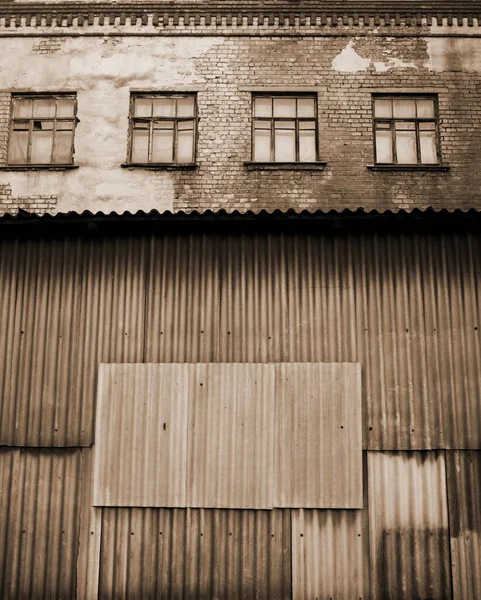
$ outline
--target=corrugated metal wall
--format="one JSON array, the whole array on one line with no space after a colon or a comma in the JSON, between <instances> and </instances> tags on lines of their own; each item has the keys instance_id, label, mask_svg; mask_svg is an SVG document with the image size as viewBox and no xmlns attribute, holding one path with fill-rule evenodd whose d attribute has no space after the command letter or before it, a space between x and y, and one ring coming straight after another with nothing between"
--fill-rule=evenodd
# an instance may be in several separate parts
<instances>
[{"instance_id":1,"label":"corrugated metal wall","mask_svg":"<svg viewBox=\"0 0 481 600\"><path fill-rule=\"evenodd\" d=\"M481 237L473 236L326 236L281 234L242 236L174 236L143 238L0 241L0 396L0 532L0 598L63 599L104 597L217 598L348 598L423 597L476 599L481 595L480 472L481 425L480 320ZM364 475L369 489L362 511L303 511L249 511L91 508L91 449L80 449L93 443L96 380L99 362L235 362L360 362L362 367L364 447L370 451Z\"/></svg>"},{"instance_id":2,"label":"corrugated metal wall","mask_svg":"<svg viewBox=\"0 0 481 600\"><path fill-rule=\"evenodd\" d=\"M0 254L0 329L6 332L0 343L0 373L4 406L0 419L0 443L7 445L74 446L92 444L96 369L99 362L361 362L363 366L364 438L367 449L386 450L444 448L477 448L481 446L481 383L478 372L481 359L479 286L481 275L480 238L471 236L318 237L314 236L262 235L229 237L187 236L140 239L2 242Z\"/></svg>"}]
</instances>

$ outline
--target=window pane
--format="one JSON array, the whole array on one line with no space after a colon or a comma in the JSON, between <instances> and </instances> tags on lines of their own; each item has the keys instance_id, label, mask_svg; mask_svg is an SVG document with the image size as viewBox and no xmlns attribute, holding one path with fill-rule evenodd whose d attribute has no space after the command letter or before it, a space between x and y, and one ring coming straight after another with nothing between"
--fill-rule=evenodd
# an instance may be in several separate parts
<instances>
[{"instance_id":1,"label":"window pane","mask_svg":"<svg viewBox=\"0 0 481 600\"><path fill-rule=\"evenodd\" d=\"M311 130L300 130L299 135L299 160L306 162L312 162L316 160L316 150L315 131Z\"/></svg>"},{"instance_id":2,"label":"window pane","mask_svg":"<svg viewBox=\"0 0 481 600\"><path fill-rule=\"evenodd\" d=\"M192 130L194 129L194 121L188 120L190 121L179 121L177 127L179 131Z\"/></svg>"},{"instance_id":3,"label":"window pane","mask_svg":"<svg viewBox=\"0 0 481 600\"><path fill-rule=\"evenodd\" d=\"M290 129L294 130L295 128L295 121L276 121L275 124L275 129Z\"/></svg>"},{"instance_id":4,"label":"window pane","mask_svg":"<svg viewBox=\"0 0 481 600\"><path fill-rule=\"evenodd\" d=\"M165 117L175 117L175 100L171 98L158 98L153 101L154 105L153 114L154 116Z\"/></svg>"},{"instance_id":5,"label":"window pane","mask_svg":"<svg viewBox=\"0 0 481 600\"><path fill-rule=\"evenodd\" d=\"M302 130L315 130L315 121L302 121L304 122L299 122L299 129Z\"/></svg>"},{"instance_id":6,"label":"window pane","mask_svg":"<svg viewBox=\"0 0 481 600\"><path fill-rule=\"evenodd\" d=\"M136 98L134 102L134 117L150 117L152 113L152 102L150 99L140 98Z\"/></svg>"},{"instance_id":7,"label":"window pane","mask_svg":"<svg viewBox=\"0 0 481 600\"><path fill-rule=\"evenodd\" d=\"M255 130L254 143L254 162L271 162L271 132L268 130Z\"/></svg>"},{"instance_id":8,"label":"window pane","mask_svg":"<svg viewBox=\"0 0 481 600\"><path fill-rule=\"evenodd\" d=\"M267 98L259 97L255 99L255 117L272 117L272 98Z\"/></svg>"},{"instance_id":9,"label":"window pane","mask_svg":"<svg viewBox=\"0 0 481 600\"><path fill-rule=\"evenodd\" d=\"M186 131L179 130L177 138L177 150L176 163L192 163L193 161L194 137L192 129L191 131L185 130Z\"/></svg>"},{"instance_id":10,"label":"window pane","mask_svg":"<svg viewBox=\"0 0 481 600\"><path fill-rule=\"evenodd\" d=\"M147 163L148 161L149 129L134 129L132 137L132 157L131 159L133 163Z\"/></svg>"},{"instance_id":11,"label":"window pane","mask_svg":"<svg viewBox=\"0 0 481 600\"><path fill-rule=\"evenodd\" d=\"M27 162L28 134L28 130L15 130L12 131L9 148L9 155L8 162L12 164L26 164Z\"/></svg>"},{"instance_id":12,"label":"window pane","mask_svg":"<svg viewBox=\"0 0 481 600\"><path fill-rule=\"evenodd\" d=\"M394 118L400 118L415 117L416 113L415 100L393 100L393 114Z\"/></svg>"},{"instance_id":13,"label":"window pane","mask_svg":"<svg viewBox=\"0 0 481 600\"><path fill-rule=\"evenodd\" d=\"M418 118L434 118L434 103L432 99L421 99L416 101L417 107L417 114Z\"/></svg>"},{"instance_id":14,"label":"window pane","mask_svg":"<svg viewBox=\"0 0 481 600\"><path fill-rule=\"evenodd\" d=\"M433 122L428 122L422 123L423 122L419 123L419 129L422 131L435 131L435 123Z\"/></svg>"},{"instance_id":15,"label":"window pane","mask_svg":"<svg viewBox=\"0 0 481 600\"><path fill-rule=\"evenodd\" d=\"M393 163L392 144L392 137L391 130L376 130L376 163Z\"/></svg>"},{"instance_id":16,"label":"window pane","mask_svg":"<svg viewBox=\"0 0 481 600\"><path fill-rule=\"evenodd\" d=\"M194 116L194 97L188 97L186 98L181 98L177 99L177 117L183 117Z\"/></svg>"},{"instance_id":17,"label":"window pane","mask_svg":"<svg viewBox=\"0 0 481 600\"><path fill-rule=\"evenodd\" d=\"M295 149L295 130L275 129L275 162L293 162L296 160Z\"/></svg>"},{"instance_id":18,"label":"window pane","mask_svg":"<svg viewBox=\"0 0 481 600\"><path fill-rule=\"evenodd\" d=\"M31 118L32 114L33 102L31 99L20 99L18 98L14 100L14 107L13 118Z\"/></svg>"},{"instance_id":19,"label":"window pane","mask_svg":"<svg viewBox=\"0 0 481 600\"><path fill-rule=\"evenodd\" d=\"M313 98L299 98L297 106L297 116L301 118L315 117L315 104Z\"/></svg>"},{"instance_id":20,"label":"window pane","mask_svg":"<svg viewBox=\"0 0 481 600\"><path fill-rule=\"evenodd\" d=\"M53 137L53 130L48 130L34 129L32 133L31 158L30 162L33 164L50 164L52 161Z\"/></svg>"},{"instance_id":21,"label":"window pane","mask_svg":"<svg viewBox=\"0 0 481 600\"><path fill-rule=\"evenodd\" d=\"M59 164L68 164L72 162L71 152L73 139L73 132L65 130L66 131L57 131L56 136L56 140L54 158L54 163Z\"/></svg>"},{"instance_id":22,"label":"window pane","mask_svg":"<svg viewBox=\"0 0 481 600\"><path fill-rule=\"evenodd\" d=\"M256 120L254 124L255 129L271 129L271 121L266 121Z\"/></svg>"},{"instance_id":23,"label":"window pane","mask_svg":"<svg viewBox=\"0 0 481 600\"><path fill-rule=\"evenodd\" d=\"M74 100L66 98L64 99L57 99L57 118L70 118L74 116Z\"/></svg>"},{"instance_id":24,"label":"window pane","mask_svg":"<svg viewBox=\"0 0 481 600\"><path fill-rule=\"evenodd\" d=\"M56 111L56 99L35 99L34 102L33 113L33 117L40 118L54 118Z\"/></svg>"},{"instance_id":25,"label":"window pane","mask_svg":"<svg viewBox=\"0 0 481 600\"><path fill-rule=\"evenodd\" d=\"M274 108L274 117L296 117L296 98L273 98Z\"/></svg>"},{"instance_id":26,"label":"window pane","mask_svg":"<svg viewBox=\"0 0 481 600\"><path fill-rule=\"evenodd\" d=\"M376 118L392 118L392 101L385 99L376 99L374 102L374 113Z\"/></svg>"},{"instance_id":27,"label":"window pane","mask_svg":"<svg viewBox=\"0 0 481 600\"><path fill-rule=\"evenodd\" d=\"M438 162L437 157L435 131L421 131L420 134L420 140L421 162L425 164L433 164Z\"/></svg>"},{"instance_id":28,"label":"window pane","mask_svg":"<svg viewBox=\"0 0 481 600\"><path fill-rule=\"evenodd\" d=\"M416 135L415 131L396 131L396 143L397 163L402 164L417 164L416 141Z\"/></svg>"},{"instance_id":29,"label":"window pane","mask_svg":"<svg viewBox=\"0 0 481 600\"><path fill-rule=\"evenodd\" d=\"M152 162L161 163L173 163L173 130L169 129L156 129L154 132L152 155Z\"/></svg>"},{"instance_id":30,"label":"window pane","mask_svg":"<svg viewBox=\"0 0 481 600\"><path fill-rule=\"evenodd\" d=\"M415 129L415 122L413 121L397 121L399 122L395 122L395 129L398 130L405 130L414 131Z\"/></svg>"}]
</instances>

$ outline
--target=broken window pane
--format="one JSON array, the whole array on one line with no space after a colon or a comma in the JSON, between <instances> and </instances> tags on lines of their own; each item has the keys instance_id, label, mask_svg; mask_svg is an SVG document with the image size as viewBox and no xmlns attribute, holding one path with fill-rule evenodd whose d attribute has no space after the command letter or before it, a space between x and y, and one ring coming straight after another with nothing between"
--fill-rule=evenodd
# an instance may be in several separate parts
<instances>
[{"instance_id":1,"label":"broken window pane","mask_svg":"<svg viewBox=\"0 0 481 600\"><path fill-rule=\"evenodd\" d=\"M415 100L410 100L405 99L401 100L393 100L393 118L416 118L416 111Z\"/></svg>"},{"instance_id":2,"label":"broken window pane","mask_svg":"<svg viewBox=\"0 0 481 600\"><path fill-rule=\"evenodd\" d=\"M272 98L257 97L255 100L255 117L261 117L268 118L272 117Z\"/></svg>"},{"instance_id":3,"label":"broken window pane","mask_svg":"<svg viewBox=\"0 0 481 600\"><path fill-rule=\"evenodd\" d=\"M307 118L315 116L315 104L313 98L299 98L297 102L297 116L300 118Z\"/></svg>"},{"instance_id":4,"label":"broken window pane","mask_svg":"<svg viewBox=\"0 0 481 600\"><path fill-rule=\"evenodd\" d=\"M274 98L273 101L274 105L274 109L273 113L274 117L289 118L296 117L296 99L292 98Z\"/></svg>"},{"instance_id":5,"label":"broken window pane","mask_svg":"<svg viewBox=\"0 0 481 600\"><path fill-rule=\"evenodd\" d=\"M152 111L152 102L150 99L140 98L135 98L134 117L151 117Z\"/></svg>"},{"instance_id":6,"label":"broken window pane","mask_svg":"<svg viewBox=\"0 0 481 600\"><path fill-rule=\"evenodd\" d=\"M28 150L28 125L26 128L18 129L14 129L11 133L8 162L11 164L27 164L28 160L27 156Z\"/></svg>"},{"instance_id":7,"label":"broken window pane","mask_svg":"<svg viewBox=\"0 0 481 600\"><path fill-rule=\"evenodd\" d=\"M392 101L389 99L376 99L374 103L374 114L376 118L392 118Z\"/></svg>"},{"instance_id":8,"label":"broken window pane","mask_svg":"<svg viewBox=\"0 0 481 600\"><path fill-rule=\"evenodd\" d=\"M393 163L392 142L392 134L390 129L382 130L376 130L376 162L381 163Z\"/></svg>"}]
</instances>

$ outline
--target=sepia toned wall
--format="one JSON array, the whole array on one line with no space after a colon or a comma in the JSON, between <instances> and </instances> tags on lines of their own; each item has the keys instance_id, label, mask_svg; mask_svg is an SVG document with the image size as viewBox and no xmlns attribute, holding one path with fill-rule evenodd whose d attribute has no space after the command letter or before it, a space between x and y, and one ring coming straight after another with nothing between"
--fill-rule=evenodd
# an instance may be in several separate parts
<instances>
[{"instance_id":1,"label":"sepia toned wall","mask_svg":"<svg viewBox=\"0 0 481 600\"><path fill-rule=\"evenodd\" d=\"M9 57L0 74L0 160L5 166L9 124L10 97L11 91L69 91L77 93L79 122L75 134L75 171L0 171L0 211L13 213L20 207L34 212L170 210L252 210L338 208L399 209L479 206L481 119L481 49L478 24L388 27L341 28L260 26L165 26L161 32L152 25L99 25L97 16L91 25L65 27L19 26L3 38L0 20L0 51ZM131 91L197 91L199 115L197 169L121 169L127 157L129 99ZM260 90L293 92L310 90L318 94L319 160L327 163L323 170L248 170L244 162L251 160L251 92ZM425 92L438 94L442 163L449 167L449 171L371 171L366 167L373 164L373 147L371 94L375 92Z\"/></svg>"}]
</instances>

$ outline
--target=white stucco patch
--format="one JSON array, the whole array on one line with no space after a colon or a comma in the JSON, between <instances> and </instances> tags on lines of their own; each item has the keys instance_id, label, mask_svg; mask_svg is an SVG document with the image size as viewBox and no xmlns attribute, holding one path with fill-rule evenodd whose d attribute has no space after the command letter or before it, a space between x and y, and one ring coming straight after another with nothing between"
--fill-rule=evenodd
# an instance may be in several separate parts
<instances>
[{"instance_id":1,"label":"white stucco patch","mask_svg":"<svg viewBox=\"0 0 481 600\"><path fill-rule=\"evenodd\" d=\"M363 58L357 53L353 46L354 42L350 41L348 45L332 60L332 69L339 72L353 73L361 71L365 71L371 67L377 72L383 72L397 68L417 68L416 64L412 62L407 62L395 57L389 57L384 61L375 61L370 58ZM387 55L390 51L386 51Z\"/></svg>"},{"instance_id":2,"label":"white stucco patch","mask_svg":"<svg viewBox=\"0 0 481 600\"><path fill-rule=\"evenodd\" d=\"M370 59L363 58L353 49L353 41L350 41L348 45L342 50L340 54L335 57L332 62L332 69L338 72L347 72L352 73L367 70L371 63Z\"/></svg>"}]
</instances>

